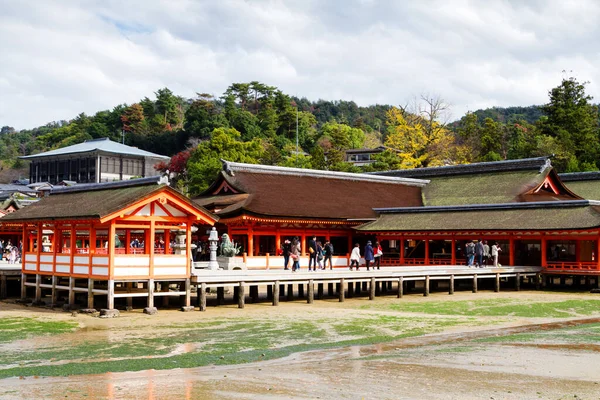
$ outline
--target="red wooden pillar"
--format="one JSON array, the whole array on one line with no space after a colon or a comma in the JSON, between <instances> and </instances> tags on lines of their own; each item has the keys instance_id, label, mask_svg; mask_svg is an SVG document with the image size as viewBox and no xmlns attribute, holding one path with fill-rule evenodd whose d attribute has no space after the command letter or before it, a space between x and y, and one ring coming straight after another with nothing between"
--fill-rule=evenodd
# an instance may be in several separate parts
<instances>
[{"instance_id":1,"label":"red wooden pillar","mask_svg":"<svg viewBox=\"0 0 600 400\"><path fill-rule=\"evenodd\" d=\"M430 242L428 238L425 238L424 243L425 241L425 252L424 263L425 265L429 265L429 242Z\"/></svg>"},{"instance_id":2,"label":"red wooden pillar","mask_svg":"<svg viewBox=\"0 0 600 400\"><path fill-rule=\"evenodd\" d=\"M254 257L254 241L253 228L251 227L249 227L248 232L248 247L247 252L248 250L248 256L252 257L253 255Z\"/></svg>"},{"instance_id":3,"label":"red wooden pillar","mask_svg":"<svg viewBox=\"0 0 600 400\"><path fill-rule=\"evenodd\" d=\"M74 224L71 224L70 231L70 274L73 274L74 262L76 243L76 228Z\"/></svg>"},{"instance_id":4,"label":"red wooden pillar","mask_svg":"<svg viewBox=\"0 0 600 400\"><path fill-rule=\"evenodd\" d=\"M509 239L509 264L510 266L514 266L515 264L515 260L514 255L515 257L514 244L514 238L511 236Z\"/></svg>"},{"instance_id":5,"label":"red wooden pillar","mask_svg":"<svg viewBox=\"0 0 600 400\"><path fill-rule=\"evenodd\" d=\"M547 268L547 242L545 237L543 236L542 235L541 242L541 266L545 268L546 266Z\"/></svg>"},{"instance_id":6,"label":"red wooden pillar","mask_svg":"<svg viewBox=\"0 0 600 400\"><path fill-rule=\"evenodd\" d=\"M452 238L452 242L451 255L451 265L456 265L456 240L453 236Z\"/></svg>"},{"instance_id":7,"label":"red wooden pillar","mask_svg":"<svg viewBox=\"0 0 600 400\"><path fill-rule=\"evenodd\" d=\"M597 270L600 270L600 235L596 240L596 246L595 259L597 262Z\"/></svg>"},{"instance_id":8,"label":"red wooden pillar","mask_svg":"<svg viewBox=\"0 0 600 400\"><path fill-rule=\"evenodd\" d=\"M131 234L130 229L126 229L125 232L125 254L130 254L131 238Z\"/></svg>"},{"instance_id":9,"label":"red wooden pillar","mask_svg":"<svg viewBox=\"0 0 600 400\"><path fill-rule=\"evenodd\" d=\"M41 242L42 244L42 236L43 224L38 222L37 227L37 246L36 250L37 258L36 256L37 262L37 268L36 266L38 273L40 270L40 264L42 249Z\"/></svg>"},{"instance_id":10,"label":"red wooden pillar","mask_svg":"<svg viewBox=\"0 0 600 400\"><path fill-rule=\"evenodd\" d=\"M400 243L400 264L403 265L405 264L405 260L404 256L405 250L405 241L404 237L400 237L399 241Z\"/></svg>"},{"instance_id":11,"label":"red wooden pillar","mask_svg":"<svg viewBox=\"0 0 600 400\"><path fill-rule=\"evenodd\" d=\"M354 246L353 247L352 239L352 235L349 231L348 236L348 254L351 254L352 251Z\"/></svg>"},{"instance_id":12,"label":"red wooden pillar","mask_svg":"<svg viewBox=\"0 0 600 400\"><path fill-rule=\"evenodd\" d=\"M170 230L166 229L165 229L163 234L164 236L163 241L164 239L164 254L166 255L170 254Z\"/></svg>"},{"instance_id":13,"label":"red wooden pillar","mask_svg":"<svg viewBox=\"0 0 600 400\"><path fill-rule=\"evenodd\" d=\"M275 238L276 242L275 247L276 245L276 255L279 253L279 249L281 249L281 235L279 229L277 229L276 232L276 236Z\"/></svg>"}]
</instances>

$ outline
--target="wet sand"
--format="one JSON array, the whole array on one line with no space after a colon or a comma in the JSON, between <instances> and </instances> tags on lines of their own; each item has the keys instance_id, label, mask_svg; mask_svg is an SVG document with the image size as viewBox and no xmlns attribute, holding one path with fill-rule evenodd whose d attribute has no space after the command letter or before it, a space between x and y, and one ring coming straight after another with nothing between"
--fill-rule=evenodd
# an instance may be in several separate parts
<instances>
[{"instance_id":1,"label":"wet sand","mask_svg":"<svg viewBox=\"0 0 600 400\"><path fill-rule=\"evenodd\" d=\"M531 318L516 318L496 327L454 327L442 333L404 339L389 343L296 353L284 358L239 365L201 367L197 368L56 377L11 378L0 380L0 399L74 398L141 399L291 399L528 399L600 399L600 354L598 345L543 342L521 343L482 343L474 340L481 338L554 329L586 322L598 322L597 318L562 320ZM333 318L348 312L352 304L339 305L332 302L319 302L319 306L307 308L304 304L286 304L278 309L258 304L239 311L249 316L276 313L327 315ZM77 317L93 334L109 334L111 326L130 327L140 332L153 325L153 319L143 315L130 314L124 318L105 320L88 317ZM226 307L210 310L207 314L164 312L159 317L176 321L223 317L239 310ZM535 293L506 293L501 296L551 300L582 297L578 295L543 295ZM28 313L15 305L10 311L2 304L4 310L16 315ZM474 299L473 295L460 294L452 300ZM48 313L54 318L69 319L69 315ZM493 296L483 292L477 299ZM423 301L411 296L407 301Z\"/></svg>"}]
</instances>

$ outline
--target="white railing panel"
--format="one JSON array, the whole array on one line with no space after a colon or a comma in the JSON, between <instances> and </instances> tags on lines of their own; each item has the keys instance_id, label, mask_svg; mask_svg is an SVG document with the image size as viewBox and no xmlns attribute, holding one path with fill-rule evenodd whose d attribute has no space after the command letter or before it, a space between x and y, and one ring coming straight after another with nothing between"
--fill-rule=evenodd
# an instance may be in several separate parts
<instances>
[{"instance_id":1,"label":"white railing panel","mask_svg":"<svg viewBox=\"0 0 600 400\"><path fill-rule=\"evenodd\" d=\"M108 274L108 268L106 267L92 267L92 275L105 276L109 275Z\"/></svg>"},{"instance_id":2,"label":"white railing panel","mask_svg":"<svg viewBox=\"0 0 600 400\"><path fill-rule=\"evenodd\" d=\"M85 274L85 275L89 274L89 267L79 266L74 266L74 273L77 274Z\"/></svg>"},{"instance_id":3,"label":"white railing panel","mask_svg":"<svg viewBox=\"0 0 600 400\"><path fill-rule=\"evenodd\" d=\"M137 255L135 256L115 256L114 263L115 267L127 267L131 266L140 267L149 267L149 255L141 256Z\"/></svg>"},{"instance_id":4,"label":"white railing panel","mask_svg":"<svg viewBox=\"0 0 600 400\"><path fill-rule=\"evenodd\" d=\"M40 264L40 271L48 272L52 272L53 270L53 265L51 264Z\"/></svg>"},{"instance_id":5,"label":"white railing panel","mask_svg":"<svg viewBox=\"0 0 600 400\"><path fill-rule=\"evenodd\" d=\"M182 276L186 276L187 274L187 268L185 267L155 267L154 270L154 275L157 276L176 276L178 275Z\"/></svg>"},{"instance_id":6,"label":"white railing panel","mask_svg":"<svg viewBox=\"0 0 600 400\"><path fill-rule=\"evenodd\" d=\"M108 265L109 263L109 258L105 256L93 256L92 259L92 263L95 265Z\"/></svg>"},{"instance_id":7,"label":"white railing panel","mask_svg":"<svg viewBox=\"0 0 600 400\"><path fill-rule=\"evenodd\" d=\"M154 259L154 263L155 267L158 266L187 266L187 258L185 255L181 256L157 256L155 255Z\"/></svg>"},{"instance_id":8,"label":"white railing panel","mask_svg":"<svg viewBox=\"0 0 600 400\"><path fill-rule=\"evenodd\" d=\"M41 262L52 263L54 262L54 259L52 255L41 255L40 260Z\"/></svg>"},{"instance_id":9,"label":"white railing panel","mask_svg":"<svg viewBox=\"0 0 600 400\"><path fill-rule=\"evenodd\" d=\"M64 265L58 265L58 263L55 267L56 272L63 273L70 273L70 266Z\"/></svg>"},{"instance_id":10,"label":"white railing panel","mask_svg":"<svg viewBox=\"0 0 600 400\"><path fill-rule=\"evenodd\" d=\"M37 261L37 255L35 254L25 254L25 261L33 261L33 262Z\"/></svg>"},{"instance_id":11,"label":"white railing panel","mask_svg":"<svg viewBox=\"0 0 600 400\"><path fill-rule=\"evenodd\" d=\"M114 270L114 277L131 276L141 276L145 277L149 276L149 267L115 267Z\"/></svg>"},{"instance_id":12,"label":"white railing panel","mask_svg":"<svg viewBox=\"0 0 600 400\"><path fill-rule=\"evenodd\" d=\"M77 256L75 256L74 259L74 263L77 264L88 264L89 262L89 257Z\"/></svg>"},{"instance_id":13,"label":"white railing panel","mask_svg":"<svg viewBox=\"0 0 600 400\"><path fill-rule=\"evenodd\" d=\"M70 263L70 256L57 255L56 257L56 261L57 263L61 263L65 264Z\"/></svg>"},{"instance_id":14,"label":"white railing panel","mask_svg":"<svg viewBox=\"0 0 600 400\"><path fill-rule=\"evenodd\" d=\"M25 263L24 265L24 269L27 270L35 270L37 269L37 265L32 263Z\"/></svg>"}]
</instances>

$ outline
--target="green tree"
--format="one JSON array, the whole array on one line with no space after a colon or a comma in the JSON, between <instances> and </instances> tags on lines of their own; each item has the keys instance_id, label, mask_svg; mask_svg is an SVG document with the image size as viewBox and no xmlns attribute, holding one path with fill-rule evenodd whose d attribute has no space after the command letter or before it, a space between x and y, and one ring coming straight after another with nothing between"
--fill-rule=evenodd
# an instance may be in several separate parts
<instances>
[{"instance_id":1,"label":"green tree","mask_svg":"<svg viewBox=\"0 0 600 400\"><path fill-rule=\"evenodd\" d=\"M229 127L229 123L227 119L216 104L213 96L209 94L202 94L198 93L196 98L192 103L186 112L184 128L189 133L190 137L205 139L209 138L211 132L215 129L221 127Z\"/></svg>"},{"instance_id":2,"label":"green tree","mask_svg":"<svg viewBox=\"0 0 600 400\"><path fill-rule=\"evenodd\" d=\"M260 162L264 154L263 146L258 138L251 141L245 142L241 141L241 133L232 128L217 128L212 132L210 140L200 143L193 151L188 162L187 168L189 183L189 192L193 195L198 194L205 190L216 178L222 167L221 158L230 161L256 164Z\"/></svg>"},{"instance_id":3,"label":"green tree","mask_svg":"<svg viewBox=\"0 0 600 400\"><path fill-rule=\"evenodd\" d=\"M591 104L592 97L585 93L586 82L581 83L572 77L567 79L563 79L560 85L549 91L550 102L541 108L547 118L542 125L542 132L547 135L556 138L563 149L569 149L581 165L589 166L593 165L597 166L597 161L600 154L600 136L598 107Z\"/></svg>"}]
</instances>

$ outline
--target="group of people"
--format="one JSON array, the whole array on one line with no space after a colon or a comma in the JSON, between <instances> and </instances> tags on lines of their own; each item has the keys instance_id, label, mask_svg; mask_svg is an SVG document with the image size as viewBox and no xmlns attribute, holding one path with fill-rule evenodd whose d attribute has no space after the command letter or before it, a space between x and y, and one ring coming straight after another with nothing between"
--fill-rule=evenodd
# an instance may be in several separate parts
<instances>
[{"instance_id":1,"label":"group of people","mask_svg":"<svg viewBox=\"0 0 600 400\"><path fill-rule=\"evenodd\" d=\"M372 264L374 270L376 266L379 271L381 262L381 258L383 255L383 251L380 243L376 240L374 247L371 241L367 241L364 252L365 265L368 272ZM358 272L359 269L361 257L360 250L360 245L356 243L351 253L350 260L350 270L353 270L354 266Z\"/></svg>"},{"instance_id":2,"label":"group of people","mask_svg":"<svg viewBox=\"0 0 600 400\"><path fill-rule=\"evenodd\" d=\"M333 269L332 257L334 252L333 246L329 240L326 240L324 246L314 235L308 243L309 259L308 271L316 271L317 267L321 270L327 269L327 263L328 261L330 270ZM287 238L284 242L281 250L284 260L284 269L294 272L300 269L300 263L299 263L302 252L300 241L298 237L294 237L291 241Z\"/></svg>"},{"instance_id":3,"label":"group of people","mask_svg":"<svg viewBox=\"0 0 600 400\"><path fill-rule=\"evenodd\" d=\"M7 242L3 241L0 241L0 252L5 260L6 259L9 264L19 263L21 259L21 255L22 243L19 244L19 246L13 245L9 239Z\"/></svg>"},{"instance_id":4,"label":"group of people","mask_svg":"<svg viewBox=\"0 0 600 400\"><path fill-rule=\"evenodd\" d=\"M496 242L490 247L487 241L482 239L466 242L465 249L466 265L469 267L484 268L491 262L494 267L502 266L498 262L499 254L502 250L498 242Z\"/></svg>"}]
</instances>

